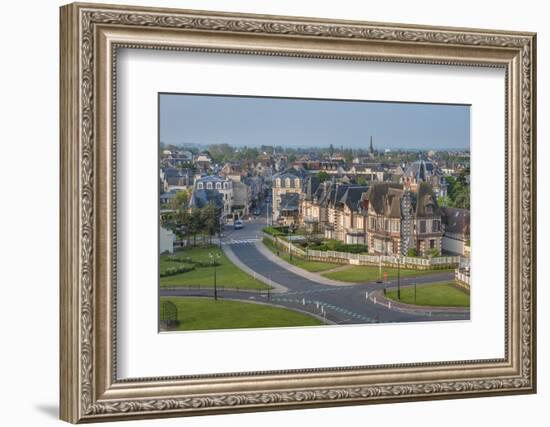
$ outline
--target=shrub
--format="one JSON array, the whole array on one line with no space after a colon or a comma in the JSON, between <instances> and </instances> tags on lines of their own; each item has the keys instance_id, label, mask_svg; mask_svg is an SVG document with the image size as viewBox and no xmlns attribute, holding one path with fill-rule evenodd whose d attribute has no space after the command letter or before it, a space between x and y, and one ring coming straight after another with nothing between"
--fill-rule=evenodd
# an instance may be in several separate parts
<instances>
[{"instance_id":1,"label":"shrub","mask_svg":"<svg viewBox=\"0 0 550 427\"><path fill-rule=\"evenodd\" d=\"M427 253L428 257L436 257L440 256L440 252L439 249L435 248L430 250Z\"/></svg>"},{"instance_id":2,"label":"shrub","mask_svg":"<svg viewBox=\"0 0 550 427\"><path fill-rule=\"evenodd\" d=\"M416 249L414 248L409 248L407 252L407 256L411 257L415 257L418 256L418 253Z\"/></svg>"},{"instance_id":3,"label":"shrub","mask_svg":"<svg viewBox=\"0 0 550 427\"><path fill-rule=\"evenodd\" d=\"M175 275L188 272L193 270L196 268L193 266L184 266L180 267L170 267L160 273L160 277L166 277Z\"/></svg>"},{"instance_id":4,"label":"shrub","mask_svg":"<svg viewBox=\"0 0 550 427\"><path fill-rule=\"evenodd\" d=\"M278 236L286 234L287 230L287 228L284 232L280 229L282 229L282 227L277 227L270 226L263 228L263 231L268 234L274 236Z\"/></svg>"},{"instance_id":5,"label":"shrub","mask_svg":"<svg viewBox=\"0 0 550 427\"><path fill-rule=\"evenodd\" d=\"M327 240L326 242L319 244L313 244L309 246L309 249L321 251L333 251L351 253L359 253L366 252L366 246L361 244L345 244L339 241L335 240Z\"/></svg>"}]
</instances>

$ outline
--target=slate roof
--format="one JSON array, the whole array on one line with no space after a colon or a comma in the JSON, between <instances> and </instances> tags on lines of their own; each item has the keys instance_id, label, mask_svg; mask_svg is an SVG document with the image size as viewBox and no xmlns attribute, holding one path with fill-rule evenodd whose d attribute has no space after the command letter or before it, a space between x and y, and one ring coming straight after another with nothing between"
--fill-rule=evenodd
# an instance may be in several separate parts
<instances>
[{"instance_id":1,"label":"slate roof","mask_svg":"<svg viewBox=\"0 0 550 427\"><path fill-rule=\"evenodd\" d=\"M223 195L216 190L210 189L195 189L193 192L189 202L189 207L193 207L202 208L208 204L208 203L213 202L219 209L223 208Z\"/></svg>"},{"instance_id":2,"label":"slate roof","mask_svg":"<svg viewBox=\"0 0 550 427\"><path fill-rule=\"evenodd\" d=\"M308 200L312 200L317 192L321 184L318 176L314 175L308 177L305 186L305 199Z\"/></svg>"},{"instance_id":3,"label":"slate roof","mask_svg":"<svg viewBox=\"0 0 550 427\"><path fill-rule=\"evenodd\" d=\"M297 211L299 208L299 194L297 193L286 193L281 195L281 201L279 207L280 211Z\"/></svg>"},{"instance_id":4,"label":"slate roof","mask_svg":"<svg viewBox=\"0 0 550 427\"><path fill-rule=\"evenodd\" d=\"M423 181L418 187L416 198L416 213L417 217L424 216L437 216L441 215L441 212L434 194L431 185ZM429 212L430 206L432 211Z\"/></svg>"},{"instance_id":5,"label":"slate roof","mask_svg":"<svg viewBox=\"0 0 550 427\"><path fill-rule=\"evenodd\" d=\"M302 169L298 170L294 168L290 168L285 170L274 175L272 179L276 179L281 178L283 186L287 186L285 181L288 177L290 180L290 188L299 188L295 186L295 179L298 178L303 179L308 175Z\"/></svg>"},{"instance_id":6,"label":"slate roof","mask_svg":"<svg viewBox=\"0 0 550 427\"><path fill-rule=\"evenodd\" d=\"M228 178L218 177L220 176L214 175L207 175L203 177L200 177L202 178L196 180L196 182L204 182L202 183L211 182L215 183L218 182L224 182L228 181Z\"/></svg>"},{"instance_id":7,"label":"slate roof","mask_svg":"<svg viewBox=\"0 0 550 427\"><path fill-rule=\"evenodd\" d=\"M470 236L470 211L465 209L446 207L442 207L441 210L443 217L443 223L445 226L445 231L451 233L459 234L463 234L466 236Z\"/></svg>"},{"instance_id":8,"label":"slate roof","mask_svg":"<svg viewBox=\"0 0 550 427\"><path fill-rule=\"evenodd\" d=\"M435 164L431 161L427 160L417 160L409 165L404 172L404 176L414 178L417 180L424 180L428 177L434 175L439 175L440 173L438 169Z\"/></svg>"},{"instance_id":9,"label":"slate roof","mask_svg":"<svg viewBox=\"0 0 550 427\"><path fill-rule=\"evenodd\" d=\"M369 188L368 186L349 185L338 202L346 206L353 211L357 211L361 203L362 198L363 194L367 192Z\"/></svg>"},{"instance_id":10,"label":"slate roof","mask_svg":"<svg viewBox=\"0 0 550 427\"><path fill-rule=\"evenodd\" d=\"M363 198L367 200L377 214L388 216L394 218L401 218L401 207L400 200L404 193L403 186L400 184L385 182L380 183L374 183L363 197Z\"/></svg>"}]
</instances>

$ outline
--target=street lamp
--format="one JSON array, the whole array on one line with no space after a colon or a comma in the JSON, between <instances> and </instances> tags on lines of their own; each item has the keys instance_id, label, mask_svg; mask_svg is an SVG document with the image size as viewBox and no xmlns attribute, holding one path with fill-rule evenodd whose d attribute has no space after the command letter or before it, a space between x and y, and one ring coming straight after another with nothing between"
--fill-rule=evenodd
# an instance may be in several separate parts
<instances>
[{"instance_id":1,"label":"street lamp","mask_svg":"<svg viewBox=\"0 0 550 427\"><path fill-rule=\"evenodd\" d=\"M214 268L214 299L217 300L217 265L216 263L221 257L219 253L215 253L210 252L209 254L212 264Z\"/></svg>"},{"instance_id":2,"label":"street lamp","mask_svg":"<svg viewBox=\"0 0 550 427\"><path fill-rule=\"evenodd\" d=\"M288 229L287 237L288 235L289 249L289 261L292 262L292 251L291 234L290 236L291 231L291 227L289 224L287 231Z\"/></svg>"},{"instance_id":3,"label":"street lamp","mask_svg":"<svg viewBox=\"0 0 550 427\"><path fill-rule=\"evenodd\" d=\"M397 295L399 301L401 299L400 284L400 255L401 257L400 253L397 258L398 268L398 272L397 289Z\"/></svg>"}]
</instances>

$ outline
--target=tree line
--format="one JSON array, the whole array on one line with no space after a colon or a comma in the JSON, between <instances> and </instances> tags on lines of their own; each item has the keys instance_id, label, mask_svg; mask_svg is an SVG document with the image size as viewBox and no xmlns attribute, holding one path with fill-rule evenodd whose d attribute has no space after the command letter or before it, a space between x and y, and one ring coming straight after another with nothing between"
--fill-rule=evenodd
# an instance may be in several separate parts
<instances>
[{"instance_id":1,"label":"tree line","mask_svg":"<svg viewBox=\"0 0 550 427\"><path fill-rule=\"evenodd\" d=\"M214 235L220 231L221 225L221 209L217 207L214 202L210 202L205 206L201 208L195 207L189 207L190 195L190 191L179 191L171 202L171 212L162 215L161 220L164 225L174 229L177 235L181 238L185 238L188 247L191 243L191 237L193 241L193 246L196 246L197 235L202 234L208 235L211 243Z\"/></svg>"},{"instance_id":2,"label":"tree line","mask_svg":"<svg viewBox=\"0 0 550 427\"><path fill-rule=\"evenodd\" d=\"M447 183L447 196L439 199L438 201L441 206L452 207L470 210L470 186L467 179L469 175L469 168L462 170L457 177L449 176L444 176Z\"/></svg>"}]
</instances>

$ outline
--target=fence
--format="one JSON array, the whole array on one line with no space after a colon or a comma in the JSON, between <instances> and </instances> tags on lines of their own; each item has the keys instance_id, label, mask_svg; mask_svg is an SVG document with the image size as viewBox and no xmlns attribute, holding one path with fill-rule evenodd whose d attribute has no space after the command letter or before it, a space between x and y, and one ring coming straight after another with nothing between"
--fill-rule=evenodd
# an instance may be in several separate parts
<instances>
[{"instance_id":1,"label":"fence","mask_svg":"<svg viewBox=\"0 0 550 427\"><path fill-rule=\"evenodd\" d=\"M160 309L160 321L161 325L165 328L172 328L177 326L179 322L178 315L178 311L177 307L173 302L169 301L162 301Z\"/></svg>"},{"instance_id":2,"label":"fence","mask_svg":"<svg viewBox=\"0 0 550 427\"><path fill-rule=\"evenodd\" d=\"M387 256L381 255L356 254L336 251L331 251L305 250L286 240L274 236L266 235L269 238L279 247L284 250L291 251L294 255L315 261L356 265L370 265L390 267L397 267L398 265L404 268L417 269L432 269L455 268L459 266L462 260L460 256L452 256L428 258Z\"/></svg>"},{"instance_id":3,"label":"fence","mask_svg":"<svg viewBox=\"0 0 550 427\"><path fill-rule=\"evenodd\" d=\"M469 290L470 288L470 276L467 274L462 273L459 269L455 269L455 278L458 285L463 287Z\"/></svg>"}]
</instances>

